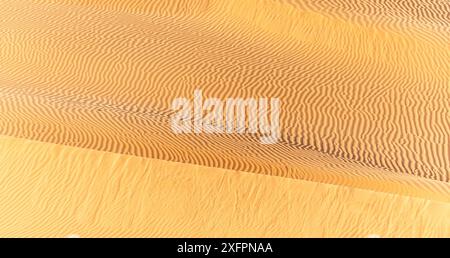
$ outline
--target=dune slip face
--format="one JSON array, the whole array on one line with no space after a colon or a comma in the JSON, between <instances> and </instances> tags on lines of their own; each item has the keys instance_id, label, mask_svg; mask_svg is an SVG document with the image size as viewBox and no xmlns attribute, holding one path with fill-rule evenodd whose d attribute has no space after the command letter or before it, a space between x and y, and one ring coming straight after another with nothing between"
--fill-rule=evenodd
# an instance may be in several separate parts
<instances>
[{"instance_id":1,"label":"dune slip face","mask_svg":"<svg viewBox=\"0 0 450 258\"><path fill-rule=\"evenodd\" d=\"M67 235L130 236L173 236L177 229L190 236L208 236L208 230L219 230L213 236L230 236L230 232L215 227L196 229L195 209L206 220L214 217L213 208L230 215L221 222L230 223L243 230L251 225L256 236L361 236L373 234L388 236L448 236L450 192L450 2L443 0L361 0L176 0L143 1L135 0L1 0L0 7L0 133L0 148L4 165L0 169L0 189L11 198L0 205L0 215L11 219L25 212L25 205L12 203L15 197L22 201L28 189L48 186L49 181L61 187L26 202L37 219L49 210L57 223L43 231L26 233L28 216L23 215L17 224L0 225L0 235L59 236L56 227L67 222ZM171 122L177 111L173 107L174 99L185 99L193 116L187 116L193 128L199 120L196 112L195 92L200 90L204 100L224 100L223 116L226 120L226 99L279 99L278 127L271 131L264 123L252 123L261 113L249 117L240 130L174 132ZM192 202L207 199L208 184L218 185L221 177L234 185L223 196L229 196L215 206L192 205L192 217L183 224L180 218L160 220L179 199L170 197L166 208L163 199L163 188L151 181L151 177L176 177L183 172L188 173L181 179L193 183L187 188L170 179L163 181L172 190L171 197L194 190ZM118 178L124 176L125 184L133 184L133 177L149 177L139 189L122 195L135 203L122 210L114 198L122 188L102 178L94 190L78 177L93 179L108 173ZM269 205L282 202L285 208L291 204L283 196L295 201L286 220L270 226L267 221L274 218L256 209L236 210L235 191L247 197L243 205ZM327 211L315 214L311 200L349 193L353 196L341 199ZM380 208L378 216L388 216L383 226L396 225L396 229L371 224L362 207ZM276 196L263 200L251 193L266 194L273 186L280 185L288 190L276 190ZM75 190L63 201L60 191L67 182ZM400 206L405 222L388 213ZM277 140L263 145L264 133L275 135ZM305 228L309 220L323 231L318 232ZM297 221L293 211L305 206L312 209L300 213ZM28 166L18 166L21 151L24 159L30 159ZM102 232L102 224L119 221L120 229L108 225ZM78 192L88 189L92 192L90 197L78 197ZM59 212L63 206L72 211L73 218ZM108 214L97 215L98 207L109 207ZM296 231L286 231L287 225L297 225ZM147 207L148 203L160 209L160 214ZM328 217L334 212L349 219ZM258 217L250 218L243 215L245 210ZM344 223L349 220L358 221L353 227ZM48 161L48 165L39 162L37 156ZM416 229L407 223L419 223ZM242 179L245 187L236 186ZM420 209L427 210L414 218ZM102 200L97 189L105 196Z\"/></svg>"}]
</instances>

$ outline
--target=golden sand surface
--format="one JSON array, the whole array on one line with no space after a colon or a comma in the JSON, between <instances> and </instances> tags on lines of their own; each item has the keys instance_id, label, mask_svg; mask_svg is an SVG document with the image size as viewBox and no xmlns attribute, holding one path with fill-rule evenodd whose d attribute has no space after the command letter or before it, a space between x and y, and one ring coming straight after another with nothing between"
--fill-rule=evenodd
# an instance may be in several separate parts
<instances>
[{"instance_id":1,"label":"golden sand surface","mask_svg":"<svg viewBox=\"0 0 450 258\"><path fill-rule=\"evenodd\" d=\"M157 0L0 0L0 136L0 197L0 236L58 236L73 234L88 236L364 236L374 234L388 237L399 236L449 236L450 172L450 19L450 2L445 0L332 0ZM170 128L171 102L178 97L191 97L195 89L201 89L209 97L220 98L275 97L281 99L281 141L274 145L261 145L257 135L175 135Z\"/></svg>"},{"instance_id":2,"label":"golden sand surface","mask_svg":"<svg viewBox=\"0 0 450 258\"><path fill-rule=\"evenodd\" d=\"M110 153L0 136L0 184L1 206L0 235L11 237L65 237L69 236L90 237L364 237L376 235L382 237L445 237L450 235L450 203L326 184L273 176L259 175L237 171Z\"/></svg>"}]
</instances>

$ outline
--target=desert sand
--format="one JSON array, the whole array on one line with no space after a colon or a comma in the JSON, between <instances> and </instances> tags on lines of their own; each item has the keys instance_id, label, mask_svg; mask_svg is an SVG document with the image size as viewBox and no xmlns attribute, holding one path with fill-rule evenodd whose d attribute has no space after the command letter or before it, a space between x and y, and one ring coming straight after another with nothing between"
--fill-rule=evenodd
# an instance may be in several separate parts
<instances>
[{"instance_id":1,"label":"desert sand","mask_svg":"<svg viewBox=\"0 0 450 258\"><path fill-rule=\"evenodd\" d=\"M393 194L383 193L349 187L297 180L289 178L259 175L237 171L116 154L7 137L1 137L0 142L0 170L2 219L0 223L1 236L52 237L236 237L358 237L445 237L450 235L450 203Z\"/></svg>"},{"instance_id":2,"label":"desert sand","mask_svg":"<svg viewBox=\"0 0 450 258\"><path fill-rule=\"evenodd\" d=\"M2 0L0 4L0 89L0 236L54 236L79 235L84 237L133 236L228 236L363 237L374 234L386 237L450 237L450 99L449 2L444 0L376 1L337 0L331 1L296 0L173 0L151 1L127 0ZM281 99L281 141L274 145L261 145L258 135L176 135L170 130L171 101L179 97L189 97L199 87L209 97L219 98L274 97Z\"/></svg>"}]
</instances>

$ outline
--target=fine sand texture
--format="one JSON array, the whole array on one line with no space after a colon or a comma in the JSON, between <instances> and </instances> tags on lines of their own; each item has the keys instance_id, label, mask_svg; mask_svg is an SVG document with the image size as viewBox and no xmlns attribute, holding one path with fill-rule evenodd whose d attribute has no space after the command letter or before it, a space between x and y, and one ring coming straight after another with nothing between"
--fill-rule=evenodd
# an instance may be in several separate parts
<instances>
[{"instance_id":1,"label":"fine sand texture","mask_svg":"<svg viewBox=\"0 0 450 258\"><path fill-rule=\"evenodd\" d=\"M450 18L450 2L445 0L207 0L0 0L0 197L0 236L56 236L73 235L106 237L111 236L282 236L363 237L373 234L388 237L450 237ZM170 126L172 100L179 97L192 98L195 89L201 89L207 98L279 98L281 102L281 139L276 145L262 145L256 134L174 134Z\"/></svg>"},{"instance_id":2,"label":"fine sand texture","mask_svg":"<svg viewBox=\"0 0 450 258\"><path fill-rule=\"evenodd\" d=\"M450 233L450 203L326 184L194 165L109 153L0 136L0 196L1 217L0 224L0 235L11 237L178 237L373 237L448 237Z\"/></svg>"}]
</instances>

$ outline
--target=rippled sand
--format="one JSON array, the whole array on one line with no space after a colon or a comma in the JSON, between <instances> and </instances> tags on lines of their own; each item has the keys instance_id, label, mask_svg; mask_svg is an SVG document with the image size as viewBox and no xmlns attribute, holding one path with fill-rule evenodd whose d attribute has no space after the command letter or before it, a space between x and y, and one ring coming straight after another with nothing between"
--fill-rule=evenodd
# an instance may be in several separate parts
<instances>
[{"instance_id":1,"label":"rippled sand","mask_svg":"<svg viewBox=\"0 0 450 258\"><path fill-rule=\"evenodd\" d=\"M354 0L315 1L311 0L174 0L152 1L124 0L2 0L0 4L0 129L0 191L4 197L0 202L0 236L60 236L64 235L101 236L364 236L374 234L385 236L450 236L450 99L449 2L436 0L397 1L393 0L358 1ZM170 129L171 101L179 97L190 97L198 87L210 98L278 97L282 102L282 139L277 145L260 145L257 135L174 135Z\"/></svg>"},{"instance_id":2,"label":"rippled sand","mask_svg":"<svg viewBox=\"0 0 450 258\"><path fill-rule=\"evenodd\" d=\"M1 137L0 142L0 170L2 218L0 222L0 232L2 236L53 237L168 237L367 237L374 235L385 237L444 237L450 235L450 203L326 184L288 178L259 175L230 170L109 153L6 137Z\"/></svg>"}]
</instances>

